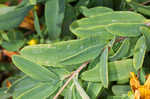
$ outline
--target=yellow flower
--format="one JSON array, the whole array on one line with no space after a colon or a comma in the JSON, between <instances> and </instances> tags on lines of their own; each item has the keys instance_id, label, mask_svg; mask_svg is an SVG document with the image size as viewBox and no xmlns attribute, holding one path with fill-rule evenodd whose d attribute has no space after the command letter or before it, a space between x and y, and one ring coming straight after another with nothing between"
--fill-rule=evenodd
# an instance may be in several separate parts
<instances>
[{"instance_id":1,"label":"yellow flower","mask_svg":"<svg viewBox=\"0 0 150 99\"><path fill-rule=\"evenodd\" d=\"M37 44L37 40L36 39L32 39L26 43L29 45L33 45Z\"/></svg>"},{"instance_id":2,"label":"yellow flower","mask_svg":"<svg viewBox=\"0 0 150 99\"><path fill-rule=\"evenodd\" d=\"M133 72L129 73L131 74L130 83L131 88L133 93L134 93L134 99L150 99L150 75L147 76L147 79L144 85L140 85L140 82L137 77Z\"/></svg>"}]
</instances>

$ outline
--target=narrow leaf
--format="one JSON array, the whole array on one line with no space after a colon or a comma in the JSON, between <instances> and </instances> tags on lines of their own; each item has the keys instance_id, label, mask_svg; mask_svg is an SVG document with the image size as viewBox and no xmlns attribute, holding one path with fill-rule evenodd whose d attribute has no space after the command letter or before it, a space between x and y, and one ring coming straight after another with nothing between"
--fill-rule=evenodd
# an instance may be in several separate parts
<instances>
[{"instance_id":1,"label":"narrow leaf","mask_svg":"<svg viewBox=\"0 0 150 99\"><path fill-rule=\"evenodd\" d=\"M128 51L130 47L130 43L129 39L125 39L120 47L114 55L109 57L109 60L112 61L125 57L128 53Z\"/></svg>"},{"instance_id":2,"label":"narrow leaf","mask_svg":"<svg viewBox=\"0 0 150 99\"><path fill-rule=\"evenodd\" d=\"M129 79L130 76L130 72L135 72L135 70L133 66L133 60L131 59L126 59L124 60L117 61L111 62L109 62L108 67L108 73L109 81L118 81L126 79ZM99 66L97 65L96 67L92 68L92 69L82 73L81 78L86 81L99 82L101 81L100 77L96 75L99 75Z\"/></svg>"},{"instance_id":3,"label":"narrow leaf","mask_svg":"<svg viewBox=\"0 0 150 99\"><path fill-rule=\"evenodd\" d=\"M143 23L113 23L115 24L111 24L106 27L107 30L113 34L118 36L129 37L136 37L140 35L141 34L140 31L140 27L146 25Z\"/></svg>"},{"instance_id":4,"label":"narrow leaf","mask_svg":"<svg viewBox=\"0 0 150 99\"><path fill-rule=\"evenodd\" d=\"M103 89L103 85L100 83L92 82L88 82L88 86L86 91L88 95L89 95L91 99L97 99L100 94L101 94Z\"/></svg>"},{"instance_id":5,"label":"narrow leaf","mask_svg":"<svg viewBox=\"0 0 150 99\"><path fill-rule=\"evenodd\" d=\"M113 95L120 96L124 94L128 94L129 91L131 91L131 89L129 85L115 85L113 86L112 87L112 92L115 94Z\"/></svg>"},{"instance_id":6,"label":"narrow leaf","mask_svg":"<svg viewBox=\"0 0 150 99\"><path fill-rule=\"evenodd\" d=\"M17 27L24 19L24 18L28 13L28 11L34 6L24 6L26 7L17 8L13 10L8 12L8 13L0 15L0 30L6 30Z\"/></svg>"},{"instance_id":7,"label":"narrow leaf","mask_svg":"<svg viewBox=\"0 0 150 99\"><path fill-rule=\"evenodd\" d=\"M10 88L9 88L7 92L12 94L14 96L12 97L16 99L16 97L20 96L20 95L29 90L36 86L38 83L39 85L39 81L35 80L32 79L32 78L25 76L22 77L22 78L14 82Z\"/></svg>"},{"instance_id":8,"label":"narrow leaf","mask_svg":"<svg viewBox=\"0 0 150 99\"><path fill-rule=\"evenodd\" d=\"M146 27L141 27L140 29L143 34L145 38L146 44L149 51L150 49L150 29Z\"/></svg>"},{"instance_id":9,"label":"narrow leaf","mask_svg":"<svg viewBox=\"0 0 150 99\"><path fill-rule=\"evenodd\" d=\"M75 84L77 90L82 98L83 99L90 99L90 98L86 93L82 87L81 87L76 78L72 79L74 80L74 84Z\"/></svg>"},{"instance_id":10,"label":"narrow leaf","mask_svg":"<svg viewBox=\"0 0 150 99\"><path fill-rule=\"evenodd\" d=\"M102 51L103 47L107 44L108 41L102 38L97 36L98 37L93 37L81 39L66 41L61 42L53 44L40 44L38 45L28 46L22 49L21 52L22 56L28 59L29 59L34 62L42 65L51 66L55 66L59 64L63 64L67 65L78 64L82 63L86 61L91 60L98 56L98 54Z\"/></svg>"},{"instance_id":11,"label":"narrow leaf","mask_svg":"<svg viewBox=\"0 0 150 99\"><path fill-rule=\"evenodd\" d=\"M30 61L20 56L16 56L18 55L14 56L13 56L12 60L13 58L13 63L22 71L29 76L35 79L42 81L52 81L53 84L54 82L58 81L58 79L56 75L55 74L44 67Z\"/></svg>"},{"instance_id":12,"label":"narrow leaf","mask_svg":"<svg viewBox=\"0 0 150 99\"><path fill-rule=\"evenodd\" d=\"M36 10L32 10L34 11L34 26L36 31L40 37L43 37L41 32L40 27L38 16Z\"/></svg>"},{"instance_id":13,"label":"narrow leaf","mask_svg":"<svg viewBox=\"0 0 150 99\"><path fill-rule=\"evenodd\" d=\"M33 88L25 92L16 98L17 99L45 99L49 96L53 94L57 89L59 87L59 83L56 85L55 86L49 83L41 83L39 84Z\"/></svg>"},{"instance_id":14,"label":"narrow leaf","mask_svg":"<svg viewBox=\"0 0 150 99\"><path fill-rule=\"evenodd\" d=\"M48 32L50 39L55 40L59 38L61 31L61 27L64 16L65 2L65 0L47 0L45 4L45 18L48 31Z\"/></svg>"},{"instance_id":15,"label":"narrow leaf","mask_svg":"<svg viewBox=\"0 0 150 99\"><path fill-rule=\"evenodd\" d=\"M105 88L108 88L109 81L108 76L108 48L105 48L103 53L102 54L100 58L100 62L96 65L99 65L99 74L100 72L99 76L101 80L102 84Z\"/></svg>"},{"instance_id":16,"label":"narrow leaf","mask_svg":"<svg viewBox=\"0 0 150 99\"><path fill-rule=\"evenodd\" d=\"M104 14L109 12L113 12L113 10L109 8L105 7L97 7L91 8L89 9L83 6L82 5L81 10L84 15L84 16L88 17L97 15Z\"/></svg>"},{"instance_id":17,"label":"narrow leaf","mask_svg":"<svg viewBox=\"0 0 150 99\"><path fill-rule=\"evenodd\" d=\"M146 48L145 37L143 36L139 38L134 49L133 61L133 65L136 70L140 69L142 67L143 63L146 50Z\"/></svg>"}]
</instances>

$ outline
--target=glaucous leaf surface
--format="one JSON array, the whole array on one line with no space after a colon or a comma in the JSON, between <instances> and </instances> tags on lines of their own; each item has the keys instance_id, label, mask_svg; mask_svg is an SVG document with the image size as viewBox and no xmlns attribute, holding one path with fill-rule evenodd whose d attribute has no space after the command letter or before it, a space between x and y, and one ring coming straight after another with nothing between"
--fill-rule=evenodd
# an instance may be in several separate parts
<instances>
[{"instance_id":1,"label":"glaucous leaf surface","mask_svg":"<svg viewBox=\"0 0 150 99\"><path fill-rule=\"evenodd\" d=\"M135 70L133 66L133 60L131 59L127 59L118 61L110 62L109 61L108 67L108 71L109 81L117 81L125 79L130 77L130 72L134 72ZM99 67L97 64L97 66L93 68L90 70L86 71L82 73L81 78L82 79L86 81L99 82L101 81L100 77L96 75L99 75Z\"/></svg>"},{"instance_id":2,"label":"glaucous leaf surface","mask_svg":"<svg viewBox=\"0 0 150 99\"><path fill-rule=\"evenodd\" d=\"M32 8L34 7L32 6L24 6L26 7L17 8L13 10L8 12L5 14L1 14L0 17L0 30L6 30L17 27L24 19L24 18L28 13L28 11Z\"/></svg>"},{"instance_id":3,"label":"glaucous leaf surface","mask_svg":"<svg viewBox=\"0 0 150 99\"><path fill-rule=\"evenodd\" d=\"M80 9L82 12L84 16L88 17L97 15L104 14L109 12L113 12L113 9L112 9L105 7L97 7L91 8L89 9L83 6L81 6Z\"/></svg>"},{"instance_id":4,"label":"glaucous leaf surface","mask_svg":"<svg viewBox=\"0 0 150 99\"><path fill-rule=\"evenodd\" d=\"M98 56L98 54L102 51L103 47L107 44L108 41L105 38L97 37L94 36L92 37L81 39L66 41L61 42L52 44L41 44L37 45L29 46L26 47L21 50L21 55L26 58L38 64L49 66L54 66L59 64L64 65L69 65L83 63L83 62L91 60Z\"/></svg>"},{"instance_id":5,"label":"glaucous leaf surface","mask_svg":"<svg viewBox=\"0 0 150 99\"><path fill-rule=\"evenodd\" d=\"M48 31L48 33L49 37L53 40L55 40L59 38L61 32L61 28L62 22L64 18L65 2L65 0L47 0L45 4L45 18Z\"/></svg>"},{"instance_id":6,"label":"glaucous leaf surface","mask_svg":"<svg viewBox=\"0 0 150 99\"><path fill-rule=\"evenodd\" d=\"M92 16L87 18L83 18L79 20L73 22L71 26L70 25L70 30L76 35L81 38L93 35L96 35L108 37L112 37L112 33L113 34L120 36L136 36L140 35L139 31L138 30L134 30L136 29L142 25L144 25L144 23L146 19L141 15L133 12L127 11L114 11L116 12L111 12L103 14ZM132 29L131 30L131 25L134 28ZM127 29L125 28L129 28L129 30ZM129 26L126 25L128 24ZM135 24L135 28L134 26ZM132 32L134 33L131 33Z\"/></svg>"},{"instance_id":7,"label":"glaucous leaf surface","mask_svg":"<svg viewBox=\"0 0 150 99\"><path fill-rule=\"evenodd\" d=\"M140 69L142 67L145 55L146 51L146 46L145 37L143 36L141 36L138 40L134 49L133 61L133 65L136 70Z\"/></svg>"},{"instance_id":8,"label":"glaucous leaf surface","mask_svg":"<svg viewBox=\"0 0 150 99\"><path fill-rule=\"evenodd\" d=\"M12 59L14 63L17 67L18 68L27 75L34 79L41 81L42 81L48 82L55 83L60 79L56 76L57 75L46 68L38 64L32 62L20 56L16 55L12 57Z\"/></svg>"},{"instance_id":9,"label":"glaucous leaf surface","mask_svg":"<svg viewBox=\"0 0 150 99\"><path fill-rule=\"evenodd\" d=\"M97 65L99 66L99 76L101 80L102 85L106 88L108 88L109 82L108 69L108 47L106 47L100 57L100 61Z\"/></svg>"}]
</instances>

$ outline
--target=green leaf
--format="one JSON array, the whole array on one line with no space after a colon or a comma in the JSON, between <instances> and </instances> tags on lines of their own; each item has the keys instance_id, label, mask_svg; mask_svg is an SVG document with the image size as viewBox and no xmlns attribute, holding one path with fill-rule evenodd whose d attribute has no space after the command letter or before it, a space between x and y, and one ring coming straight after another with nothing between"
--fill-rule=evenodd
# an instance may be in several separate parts
<instances>
[{"instance_id":1,"label":"green leaf","mask_svg":"<svg viewBox=\"0 0 150 99\"><path fill-rule=\"evenodd\" d=\"M113 23L115 24L111 24L107 26L107 31L108 31L117 36L130 37L136 37L140 35L141 33L140 32L140 28L141 26L145 26L145 24L143 23Z\"/></svg>"},{"instance_id":2,"label":"green leaf","mask_svg":"<svg viewBox=\"0 0 150 99\"><path fill-rule=\"evenodd\" d=\"M150 50L150 45L149 47L150 43L150 29L146 27L141 27L140 29L143 34L144 35L147 47L148 50Z\"/></svg>"},{"instance_id":3,"label":"green leaf","mask_svg":"<svg viewBox=\"0 0 150 99\"><path fill-rule=\"evenodd\" d=\"M14 64L22 71L29 76L37 80L44 81L49 81L47 82L51 81L52 83L56 83L57 80L58 82L58 77L55 75L57 74L55 74L44 67L43 67L38 64L32 62L28 60L23 58L23 57L16 55L12 58Z\"/></svg>"},{"instance_id":4,"label":"green leaf","mask_svg":"<svg viewBox=\"0 0 150 99\"><path fill-rule=\"evenodd\" d=\"M111 61L114 61L121 58L125 57L128 53L130 51L128 51L130 47L130 43L129 39L125 39L122 43L122 44L115 54L114 55L109 57L110 62Z\"/></svg>"},{"instance_id":5,"label":"green leaf","mask_svg":"<svg viewBox=\"0 0 150 99\"><path fill-rule=\"evenodd\" d=\"M133 61L133 65L136 70L140 69L142 67L143 63L146 50L146 48L145 37L143 36L139 38L134 49Z\"/></svg>"},{"instance_id":6,"label":"green leaf","mask_svg":"<svg viewBox=\"0 0 150 99\"><path fill-rule=\"evenodd\" d=\"M113 95L120 96L124 94L128 94L129 90L130 92L131 90L129 85L115 85L113 86L112 87L112 92L115 94Z\"/></svg>"},{"instance_id":7,"label":"green leaf","mask_svg":"<svg viewBox=\"0 0 150 99\"><path fill-rule=\"evenodd\" d=\"M7 34L7 35L9 39L8 41L3 41L2 43L2 47L9 51L17 51L23 46L25 42L24 38L24 34L22 32L18 31L9 31Z\"/></svg>"},{"instance_id":8,"label":"green leaf","mask_svg":"<svg viewBox=\"0 0 150 99\"><path fill-rule=\"evenodd\" d=\"M48 36L49 34L50 39L55 40L59 38L61 32L61 28L62 22L64 18L65 2L65 0L47 0L45 4L45 18L48 31Z\"/></svg>"},{"instance_id":9,"label":"green leaf","mask_svg":"<svg viewBox=\"0 0 150 99\"><path fill-rule=\"evenodd\" d=\"M7 93L7 88L0 88L0 99L9 99L11 96L11 94Z\"/></svg>"},{"instance_id":10,"label":"green leaf","mask_svg":"<svg viewBox=\"0 0 150 99\"><path fill-rule=\"evenodd\" d=\"M1 14L0 17L0 30L6 30L17 27L24 19L24 18L28 13L28 11L34 6L24 6L26 7L18 8L17 8L13 10L8 12L9 13Z\"/></svg>"},{"instance_id":11,"label":"green leaf","mask_svg":"<svg viewBox=\"0 0 150 99\"><path fill-rule=\"evenodd\" d=\"M129 99L128 96L129 95L126 95L122 96L108 96L107 99ZM132 97L131 99L133 99Z\"/></svg>"},{"instance_id":12,"label":"green leaf","mask_svg":"<svg viewBox=\"0 0 150 99\"><path fill-rule=\"evenodd\" d=\"M68 88L66 93L64 97L64 99L72 99L73 91L74 84L73 84L69 87L71 88Z\"/></svg>"},{"instance_id":13,"label":"green leaf","mask_svg":"<svg viewBox=\"0 0 150 99\"><path fill-rule=\"evenodd\" d=\"M60 80L63 80L67 78L65 77L67 77L72 73L63 68L60 68L48 67L48 69L55 73L59 76Z\"/></svg>"},{"instance_id":14,"label":"green leaf","mask_svg":"<svg viewBox=\"0 0 150 99\"><path fill-rule=\"evenodd\" d=\"M33 88L25 92L21 95L16 98L17 99L45 99L49 96L53 94L57 89L58 88L60 83L56 84L57 85L53 85L50 83L41 83L39 84Z\"/></svg>"},{"instance_id":15,"label":"green leaf","mask_svg":"<svg viewBox=\"0 0 150 99\"><path fill-rule=\"evenodd\" d=\"M130 72L135 72L135 70L133 66L133 60L131 59L127 59L118 61L110 62L109 61L108 68L108 73L109 81L118 81L126 79L130 77ZM99 75L99 66L97 65L96 67L92 68L92 69L82 73L81 78L86 81L99 82L101 81L100 77L96 75Z\"/></svg>"},{"instance_id":16,"label":"green leaf","mask_svg":"<svg viewBox=\"0 0 150 99\"><path fill-rule=\"evenodd\" d=\"M73 80L77 90L82 98L83 99L90 99L90 97L86 94L85 90L81 87L76 78L73 79Z\"/></svg>"},{"instance_id":17,"label":"green leaf","mask_svg":"<svg viewBox=\"0 0 150 99\"><path fill-rule=\"evenodd\" d=\"M20 95L29 90L36 86L39 82L40 83L41 82L32 79L26 76L25 76L20 79L14 82L10 88L9 88L7 92L12 94L14 96L12 97L16 99L16 97L20 96Z\"/></svg>"},{"instance_id":18,"label":"green leaf","mask_svg":"<svg viewBox=\"0 0 150 99\"><path fill-rule=\"evenodd\" d=\"M1 5L0 3L0 13L1 11L0 15L7 14L8 12L13 11L16 7L15 6L9 7L5 5Z\"/></svg>"},{"instance_id":19,"label":"green leaf","mask_svg":"<svg viewBox=\"0 0 150 99\"><path fill-rule=\"evenodd\" d=\"M72 99L82 99L82 98L77 90L75 86L73 88L72 95Z\"/></svg>"},{"instance_id":20,"label":"green leaf","mask_svg":"<svg viewBox=\"0 0 150 99\"><path fill-rule=\"evenodd\" d=\"M40 27L38 16L36 10L32 10L34 11L34 26L36 31L40 37L43 37L41 32Z\"/></svg>"},{"instance_id":21,"label":"green leaf","mask_svg":"<svg viewBox=\"0 0 150 99\"><path fill-rule=\"evenodd\" d=\"M141 13L142 14L150 16L150 7L148 6L142 5L136 2L133 1L133 0L129 3L128 3L134 10ZM145 2L146 2L146 1L145 0Z\"/></svg>"},{"instance_id":22,"label":"green leaf","mask_svg":"<svg viewBox=\"0 0 150 99\"><path fill-rule=\"evenodd\" d=\"M67 41L63 41L58 43L52 44L44 44L29 46L26 47L21 50L21 55L22 55L26 58L34 62L42 65L51 66L62 65L66 65L79 64L89 60L91 60L98 56L98 55L106 44L107 44L108 41L104 38L98 37L89 37L91 38L80 39Z\"/></svg>"},{"instance_id":23,"label":"green leaf","mask_svg":"<svg viewBox=\"0 0 150 99\"><path fill-rule=\"evenodd\" d=\"M103 89L103 85L100 83L90 82L89 81L88 86L86 91L88 95L89 95L91 99L97 99L99 95L100 95Z\"/></svg>"},{"instance_id":24,"label":"green leaf","mask_svg":"<svg viewBox=\"0 0 150 99\"><path fill-rule=\"evenodd\" d=\"M108 88L109 83L108 70L108 48L105 48L103 53L102 54L100 58L100 62L97 64L99 67L99 75L102 85L106 88Z\"/></svg>"},{"instance_id":25,"label":"green leaf","mask_svg":"<svg viewBox=\"0 0 150 99\"><path fill-rule=\"evenodd\" d=\"M111 33L121 35L122 34L123 36L129 34L131 34L128 36L136 36L140 35L139 28L142 25L144 25L145 19L144 17L136 13L127 11L117 11L115 12L111 12L100 15L96 15L88 18L83 18L72 23L71 27L70 25L70 30L76 35L81 38L86 37L93 35L96 35L108 37L113 37L112 34ZM129 28L129 31L128 29L124 30L126 29L124 28ZM123 32L123 33L120 33L118 34L118 32ZM132 32L133 30L133 33L129 33ZM124 32L128 32L126 33L124 33ZM133 24L128 24L131 23ZM121 23L121 27L120 25ZM108 32L112 32L110 33ZM115 23L117 24L114 24ZM123 25L124 24L126 25ZM120 28L117 28L118 27Z\"/></svg>"},{"instance_id":26,"label":"green leaf","mask_svg":"<svg viewBox=\"0 0 150 99\"><path fill-rule=\"evenodd\" d=\"M113 10L109 8L105 7L97 7L91 8L89 9L83 6L80 7L80 8L82 12L84 15L84 16L88 17L97 15L104 14L109 12L113 12Z\"/></svg>"}]
</instances>

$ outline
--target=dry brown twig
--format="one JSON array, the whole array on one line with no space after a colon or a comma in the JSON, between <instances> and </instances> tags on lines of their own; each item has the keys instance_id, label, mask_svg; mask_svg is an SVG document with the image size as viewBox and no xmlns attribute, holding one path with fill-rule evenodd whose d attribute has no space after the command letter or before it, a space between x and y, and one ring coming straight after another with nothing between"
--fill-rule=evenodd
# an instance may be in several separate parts
<instances>
[{"instance_id":1,"label":"dry brown twig","mask_svg":"<svg viewBox=\"0 0 150 99\"><path fill-rule=\"evenodd\" d=\"M71 74L69 78L65 83L60 89L54 97L53 99L57 99L58 97L69 83L81 70L85 67L86 67L89 62L85 62L85 63L81 65L78 69Z\"/></svg>"},{"instance_id":2,"label":"dry brown twig","mask_svg":"<svg viewBox=\"0 0 150 99\"><path fill-rule=\"evenodd\" d=\"M144 4L150 3L150 0L144 2L141 4L146 5Z\"/></svg>"}]
</instances>

